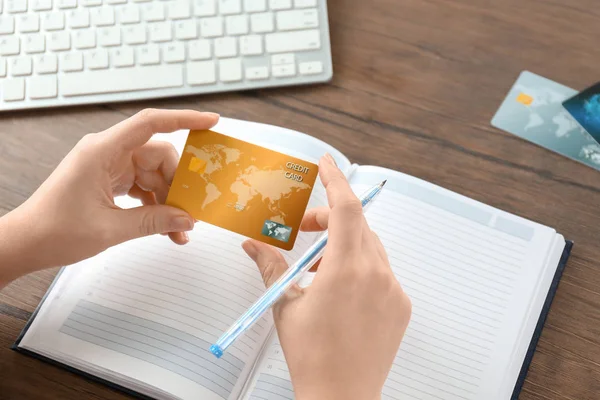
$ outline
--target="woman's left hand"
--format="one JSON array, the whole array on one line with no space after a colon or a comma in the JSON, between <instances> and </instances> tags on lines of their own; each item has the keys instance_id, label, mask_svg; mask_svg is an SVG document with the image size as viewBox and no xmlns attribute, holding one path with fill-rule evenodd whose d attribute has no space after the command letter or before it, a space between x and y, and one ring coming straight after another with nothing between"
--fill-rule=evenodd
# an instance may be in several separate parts
<instances>
[{"instance_id":1,"label":"woman's left hand","mask_svg":"<svg viewBox=\"0 0 600 400\"><path fill-rule=\"evenodd\" d=\"M154 234L168 234L175 243L184 244L188 241L186 232L193 228L195 220L184 211L164 205L179 159L177 152L169 142L149 141L154 133L175 131L181 129L209 129L217 123L219 115L188 110L159 110L147 109L100 133L86 135L65 158L51 175L25 203L0 219L0 259L12 261L7 265L21 264L17 276L39 269L70 264L92 256L114 245L131 239ZM114 204L114 197L125 194L140 199L144 205L133 209L121 209ZM16 277L14 272L7 277L5 270L0 272L0 285Z\"/></svg>"}]
</instances>

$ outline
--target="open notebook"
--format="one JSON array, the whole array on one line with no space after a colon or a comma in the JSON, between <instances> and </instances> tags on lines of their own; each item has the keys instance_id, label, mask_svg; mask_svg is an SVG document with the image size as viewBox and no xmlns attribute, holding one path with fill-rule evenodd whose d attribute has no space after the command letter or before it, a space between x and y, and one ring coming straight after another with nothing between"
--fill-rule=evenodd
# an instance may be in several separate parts
<instances>
[{"instance_id":1,"label":"open notebook","mask_svg":"<svg viewBox=\"0 0 600 400\"><path fill-rule=\"evenodd\" d=\"M354 165L336 149L310 136L282 128L222 118L214 130L315 162L326 152L332 154L358 194L386 178L388 184L367 215L371 228L378 233L388 252L393 269L413 303L413 317L382 393L384 399L508 399L518 394L553 295L571 247L555 230L510 214L401 173L379 167ZM244 237L198 222L188 245L180 247L159 236L136 240L111 249L91 259L63 269L15 344L15 349L58 364L138 396L160 399L202 399L285 400L294 398L288 370L269 315L264 318L219 360L209 353L209 346L264 290L259 273L240 247ZM300 234L294 250L283 254L291 263L316 239L315 234ZM156 140L171 140L181 153L187 132L155 136ZM324 188L317 182L308 207L326 205ZM135 205L130 198L119 198L121 206Z\"/></svg>"}]
</instances>

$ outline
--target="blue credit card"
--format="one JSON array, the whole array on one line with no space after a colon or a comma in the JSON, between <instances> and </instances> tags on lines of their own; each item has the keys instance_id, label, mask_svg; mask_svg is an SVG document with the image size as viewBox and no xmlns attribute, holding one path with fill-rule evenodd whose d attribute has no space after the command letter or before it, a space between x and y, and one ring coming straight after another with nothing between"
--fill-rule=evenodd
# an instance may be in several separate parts
<instances>
[{"instance_id":1,"label":"blue credit card","mask_svg":"<svg viewBox=\"0 0 600 400\"><path fill-rule=\"evenodd\" d=\"M563 106L584 129L600 144L600 82L564 101Z\"/></svg>"},{"instance_id":2,"label":"blue credit card","mask_svg":"<svg viewBox=\"0 0 600 400\"><path fill-rule=\"evenodd\" d=\"M600 170L600 145L591 135L587 133L562 105L564 101L575 96L577 91L546 78L524 70L514 84L498 110L492 120L492 125L550 150L594 168Z\"/></svg>"}]
</instances>

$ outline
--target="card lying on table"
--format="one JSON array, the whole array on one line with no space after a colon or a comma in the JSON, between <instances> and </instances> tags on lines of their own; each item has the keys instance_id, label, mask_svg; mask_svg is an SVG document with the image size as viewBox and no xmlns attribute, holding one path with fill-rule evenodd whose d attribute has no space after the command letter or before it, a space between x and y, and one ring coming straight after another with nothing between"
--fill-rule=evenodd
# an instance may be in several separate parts
<instances>
[{"instance_id":1,"label":"card lying on table","mask_svg":"<svg viewBox=\"0 0 600 400\"><path fill-rule=\"evenodd\" d=\"M272 245L287 250L292 249L318 173L318 166L309 162L228 136L208 130L190 132L179 164L167 198L166 204L180 208L188 212L197 219Z\"/></svg>"},{"instance_id":2,"label":"card lying on table","mask_svg":"<svg viewBox=\"0 0 600 400\"><path fill-rule=\"evenodd\" d=\"M577 91L553 81L527 71L523 71L511 89L490 123L496 127L572 159L583 163L596 169L600 170L600 145L582 128L562 105L563 101L575 95Z\"/></svg>"},{"instance_id":3,"label":"card lying on table","mask_svg":"<svg viewBox=\"0 0 600 400\"><path fill-rule=\"evenodd\" d=\"M563 102L563 106L586 131L600 144L600 82Z\"/></svg>"}]
</instances>

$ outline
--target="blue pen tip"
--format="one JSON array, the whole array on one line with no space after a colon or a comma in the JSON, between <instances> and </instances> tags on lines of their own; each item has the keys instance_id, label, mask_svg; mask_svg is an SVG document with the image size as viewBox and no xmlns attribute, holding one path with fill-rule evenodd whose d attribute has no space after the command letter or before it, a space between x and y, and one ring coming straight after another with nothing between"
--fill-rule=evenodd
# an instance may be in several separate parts
<instances>
[{"instance_id":1,"label":"blue pen tip","mask_svg":"<svg viewBox=\"0 0 600 400\"><path fill-rule=\"evenodd\" d=\"M220 346L219 346L215 344L210 347L210 352L218 358L221 358L222 354L223 356L223 351Z\"/></svg>"}]
</instances>

